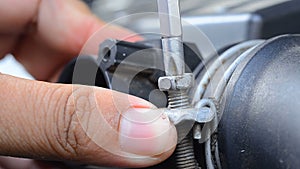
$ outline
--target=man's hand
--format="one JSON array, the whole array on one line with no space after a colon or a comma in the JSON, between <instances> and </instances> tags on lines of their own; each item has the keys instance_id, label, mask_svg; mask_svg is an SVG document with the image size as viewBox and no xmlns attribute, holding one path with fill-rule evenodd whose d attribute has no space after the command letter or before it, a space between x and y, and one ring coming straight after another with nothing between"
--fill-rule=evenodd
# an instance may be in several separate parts
<instances>
[{"instance_id":1,"label":"man's hand","mask_svg":"<svg viewBox=\"0 0 300 169\"><path fill-rule=\"evenodd\" d=\"M104 89L93 87L57 84L35 81L24 80L6 75L0 74L0 155L31 158L43 160L69 160L84 163L100 165L135 167L154 165L166 159L172 152L177 141L175 128L169 122L167 118L156 115L146 114L147 110L154 107L150 103L135 97ZM105 24L91 14L87 7L80 0L2 0L0 4L0 57L11 52L37 80L48 80L70 60L79 53L83 45L92 34ZM122 38L131 36L132 32L112 25L109 31L104 33L99 39L114 38ZM14 163L6 163L0 160L0 166L11 168ZM29 169L31 164L27 164Z\"/></svg>"},{"instance_id":2,"label":"man's hand","mask_svg":"<svg viewBox=\"0 0 300 169\"><path fill-rule=\"evenodd\" d=\"M12 53L26 68L37 80L48 80L64 65L79 53L84 44L90 36L106 24L95 17L97 16L92 15L88 8L79 0L25 0L4 0L0 2L0 31L0 57L2 57L8 53ZM133 33L126 29L115 26L110 26L106 32L101 33L97 46L103 40L110 38L122 39L129 36L132 36ZM142 39L136 36L135 38L129 39L133 41Z\"/></svg>"}]
</instances>

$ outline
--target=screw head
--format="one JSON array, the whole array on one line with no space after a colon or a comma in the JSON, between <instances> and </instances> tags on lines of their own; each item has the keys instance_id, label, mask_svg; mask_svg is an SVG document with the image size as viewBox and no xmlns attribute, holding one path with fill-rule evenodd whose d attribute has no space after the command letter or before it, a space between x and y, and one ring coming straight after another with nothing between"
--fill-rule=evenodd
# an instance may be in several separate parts
<instances>
[{"instance_id":1,"label":"screw head","mask_svg":"<svg viewBox=\"0 0 300 169\"><path fill-rule=\"evenodd\" d=\"M173 79L169 77L165 76L166 77L160 77L158 81L158 85L160 90L163 91L167 91L172 89L172 83Z\"/></svg>"},{"instance_id":2,"label":"screw head","mask_svg":"<svg viewBox=\"0 0 300 169\"><path fill-rule=\"evenodd\" d=\"M189 73L185 73L184 75L178 76L168 76L160 77L158 81L158 85L160 90L162 91L177 90L185 90L190 88L193 86L194 80L193 74Z\"/></svg>"}]
</instances>

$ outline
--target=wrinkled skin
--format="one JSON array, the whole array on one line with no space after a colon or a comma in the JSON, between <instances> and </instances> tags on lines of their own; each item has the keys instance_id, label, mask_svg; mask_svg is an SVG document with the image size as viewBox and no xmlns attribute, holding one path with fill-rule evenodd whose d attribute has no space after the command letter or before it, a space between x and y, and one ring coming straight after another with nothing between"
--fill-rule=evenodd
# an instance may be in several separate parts
<instances>
[{"instance_id":1,"label":"wrinkled skin","mask_svg":"<svg viewBox=\"0 0 300 169\"><path fill-rule=\"evenodd\" d=\"M104 89L79 86L77 91L82 95L73 95L74 86L48 83L56 78L63 66L78 54L85 43L92 34L106 24L94 16L80 0L0 0L0 58L11 52L38 81L31 81L0 74L0 101L0 156L0 169L45 169L53 167L52 163L32 160L11 158L3 156L12 156L61 161L68 160L99 165L134 167L142 167L156 164L167 158L173 151L175 145L165 149L163 153L155 154L155 160L146 157L139 160L114 155L107 152L93 142L82 132L72 115L78 111L76 105L83 105L87 118L88 124L92 124L93 113L100 112L117 132L119 117L111 95L118 95L117 102L122 102L123 98L131 100L129 104L125 104L121 106L124 111L133 104L134 106L151 107L152 105L141 99ZM123 39L132 35L131 31L112 25L99 39L99 43L107 38ZM92 91L97 101L84 100L86 95L88 99ZM135 41L142 39L137 36L126 40ZM63 168L63 165L56 163L54 167ZM65 130L60 130L65 124L69 124ZM59 142L67 142L68 147ZM176 134L172 134L172 138L176 139ZM113 139L111 144L117 144Z\"/></svg>"}]
</instances>

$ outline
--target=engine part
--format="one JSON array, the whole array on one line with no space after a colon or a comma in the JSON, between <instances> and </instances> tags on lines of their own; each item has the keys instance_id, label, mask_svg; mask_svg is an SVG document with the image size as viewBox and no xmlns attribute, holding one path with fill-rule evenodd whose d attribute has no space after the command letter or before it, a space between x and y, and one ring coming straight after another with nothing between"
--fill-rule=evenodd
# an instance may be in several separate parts
<instances>
[{"instance_id":1,"label":"engine part","mask_svg":"<svg viewBox=\"0 0 300 169\"><path fill-rule=\"evenodd\" d=\"M300 36L283 36L269 40L252 51L237 68L229 82L229 85L225 94L226 100L222 109L223 115L219 129L219 146L221 159L223 167L232 169L239 168L273 168L277 169L282 168L299 168L300 164L299 160L296 160L300 154L299 142L300 134L296 131L299 126L300 116L299 112L300 104L299 100L300 92L300 55L299 51L300 43Z\"/></svg>"},{"instance_id":2,"label":"engine part","mask_svg":"<svg viewBox=\"0 0 300 169\"><path fill-rule=\"evenodd\" d=\"M229 80L231 76L236 68L240 63L255 47L263 42L262 40L256 40L242 43L234 46L227 50L219 56L217 56L207 64L209 64L207 71L203 71L203 69L196 69L200 71L200 75L198 75L199 84L194 92L194 101L201 99L204 97L209 97L214 99L217 105L220 105L223 94L227 86ZM220 112L210 124L202 126L201 138L200 142L204 142L205 149L206 163L206 167L209 169L214 169L216 164L217 168L221 168L220 161L218 155L217 142L215 136L216 130L220 116ZM211 149L212 143L214 147L213 149L215 153L215 161L213 161L212 148ZM213 144L211 139L214 139ZM195 74L199 74L196 71Z\"/></svg>"},{"instance_id":3,"label":"engine part","mask_svg":"<svg viewBox=\"0 0 300 169\"><path fill-rule=\"evenodd\" d=\"M300 118L299 114L300 104L299 100L300 94L300 35L287 35L274 38L266 41L262 40L249 41L232 46L218 56L214 56L211 60L200 60L195 51L191 50L190 45L184 44L185 60L196 78L196 84L194 90L190 93L193 97L193 107L205 107L198 101L209 98L216 106L216 114L211 122L206 124L196 125L194 129L199 135L200 140L194 141L194 154L201 168L221 168L226 169L247 168L251 169L270 168L278 169L289 168L299 168L300 164L297 157L300 157L300 135L298 131ZM100 47L103 51L99 53L99 58L106 58L97 60L90 58L79 58L76 64L82 64L85 68L78 72L82 80L72 77L75 61L66 68L61 78L61 82L76 83L94 85L90 83L91 79L86 79L91 71L98 71L97 78L92 80L95 85L105 87L122 91L123 87L119 87L120 83L113 84L112 74L119 73L117 67L123 64L126 71L116 76L122 82L131 80L129 93L151 101L150 95L154 91L158 92L158 79L165 76L163 70L152 68L141 60L126 60L130 55L137 52L147 50L148 63L152 63L150 58L163 59L160 51L155 49L160 48L160 41L149 41L138 43L133 43L111 40ZM176 159L173 154L168 160L156 166L149 168L177 168ZM155 99L162 100L166 99L165 93L161 91L160 95L156 95ZM134 73L134 79L131 74L136 67L140 73ZM110 42L113 48L106 48ZM182 145L187 148L185 140ZM176 115L172 121L176 122ZM207 121L212 120L207 117ZM180 115L182 112L177 111Z\"/></svg>"},{"instance_id":4,"label":"engine part","mask_svg":"<svg viewBox=\"0 0 300 169\"><path fill-rule=\"evenodd\" d=\"M195 91L195 97L212 97L218 101L218 117L212 124L202 128L202 134L209 139L205 142L206 162L207 168L226 168L230 169L241 168L279 168L299 168L300 164L296 159L299 155L299 133L293 133L299 123L299 100L296 99L300 96L299 89L300 84L299 77L299 71L300 55L299 51L300 41L300 37L296 35L288 35L271 39L267 41L253 41L242 43L231 48L225 52L211 63L207 72L201 72L197 78L200 83ZM212 68L216 65L224 65L216 69ZM208 71L212 76L207 78ZM208 87L203 90L203 84ZM221 120L219 127L217 128L219 120Z\"/></svg>"},{"instance_id":5,"label":"engine part","mask_svg":"<svg viewBox=\"0 0 300 169\"><path fill-rule=\"evenodd\" d=\"M175 154L162 164L150 168L199 168L198 167L211 169L260 168L299 168L300 164L297 160L300 154L299 145L299 132L292 132L298 127L299 117L297 111L300 107L299 102L299 66L299 36L284 36L265 41L258 40L241 43L221 52L221 56L198 58L199 54L188 45L182 43L182 34L178 1L158 0L161 20L162 41L147 41L139 43L131 43L109 39L101 44L97 61L90 57L80 58L70 64L61 77L60 82L101 86L138 96L150 101L159 107L165 107L167 103L174 110L164 109L165 113L175 125L188 119L192 126L194 121L199 122L194 125L193 130L177 147ZM209 34L214 42L220 48L226 45L244 40L260 37L268 38L288 31L293 32L299 31L294 18L299 16L298 2L280 0L272 5L252 11L233 13L225 16L217 15L201 17L186 17L187 20L197 24ZM191 109L187 92L192 85L195 76L198 82L194 90L190 93L193 97ZM217 25L225 28L220 37L213 28ZM289 9L274 16L273 9ZM79 64L84 69L74 72L75 66ZM96 72L96 79L87 76ZM192 10L186 13L194 15ZM165 101L168 93L169 100ZM184 72L188 68L189 73ZM184 111L178 109L184 107ZM148 27L153 30L157 28ZM134 55L139 56L130 58Z\"/></svg>"},{"instance_id":6,"label":"engine part","mask_svg":"<svg viewBox=\"0 0 300 169\"><path fill-rule=\"evenodd\" d=\"M168 107L171 109L185 109L190 107L188 96L187 92L192 86L194 79L193 74L186 74L185 71L184 56L182 38L182 28L180 11L179 4L179 0L157 0L160 18L160 25L162 36L162 46L164 69L166 76L159 78L158 84L161 91L168 91ZM186 135L188 136L184 136L183 140L179 140L179 142L175 150L177 166L178 169L198 169L198 164L195 158L194 152L193 141L190 134ZM177 127L178 136L181 138L182 132L180 127ZM183 116L177 119L183 119L183 117L189 117L187 116ZM172 112L169 117L173 117ZM196 117L192 117L193 122ZM186 120L189 118L185 118Z\"/></svg>"},{"instance_id":7,"label":"engine part","mask_svg":"<svg viewBox=\"0 0 300 169\"><path fill-rule=\"evenodd\" d=\"M166 98L165 93L158 90L158 78L165 76L162 63L163 58L161 48L161 41L148 41L136 43L132 43L109 39L100 45L98 61L91 57L80 56L66 67L61 76L59 82L64 83L91 85L108 88L127 93L138 96L150 101L159 107L166 107L167 100L164 104L162 104ZM183 43L184 53L184 61L189 72L193 71L197 66L202 64L201 58L199 52L193 44L187 43ZM216 113L205 107L198 117L192 117L191 119L201 122L210 121ZM175 168L176 164L173 155L170 159L154 168L166 168L168 167ZM208 106L212 107L210 100L202 100L199 104L199 108ZM175 123L178 121L176 116L171 117ZM194 116L195 109L193 109L190 115ZM186 150L186 141L182 146ZM91 75L96 73L96 80ZM190 117L183 117L184 119L188 119ZM191 136L188 138L193 141ZM184 113L188 113L187 109ZM184 156L188 155L185 152ZM128 85L129 90L127 90L127 86Z\"/></svg>"}]
</instances>

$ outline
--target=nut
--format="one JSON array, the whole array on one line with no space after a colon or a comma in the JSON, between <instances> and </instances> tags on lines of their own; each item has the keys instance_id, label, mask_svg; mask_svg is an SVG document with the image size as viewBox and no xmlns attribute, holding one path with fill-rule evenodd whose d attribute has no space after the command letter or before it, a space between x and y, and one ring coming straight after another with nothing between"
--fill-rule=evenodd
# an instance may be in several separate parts
<instances>
[{"instance_id":1,"label":"nut","mask_svg":"<svg viewBox=\"0 0 300 169\"><path fill-rule=\"evenodd\" d=\"M175 81L176 83L176 89L181 90L183 90L188 89L192 87L194 82L194 78L192 73L187 73L182 76L177 76Z\"/></svg>"},{"instance_id":2,"label":"nut","mask_svg":"<svg viewBox=\"0 0 300 169\"><path fill-rule=\"evenodd\" d=\"M180 76L168 76L160 77L158 81L158 85L160 90L162 91L175 90L186 90L192 87L194 82L194 78L192 73L185 73L184 75Z\"/></svg>"},{"instance_id":3,"label":"nut","mask_svg":"<svg viewBox=\"0 0 300 169\"><path fill-rule=\"evenodd\" d=\"M175 84L175 83L174 79L170 76L167 76L159 78L158 82L159 88L161 91L167 91L172 89Z\"/></svg>"}]
</instances>

